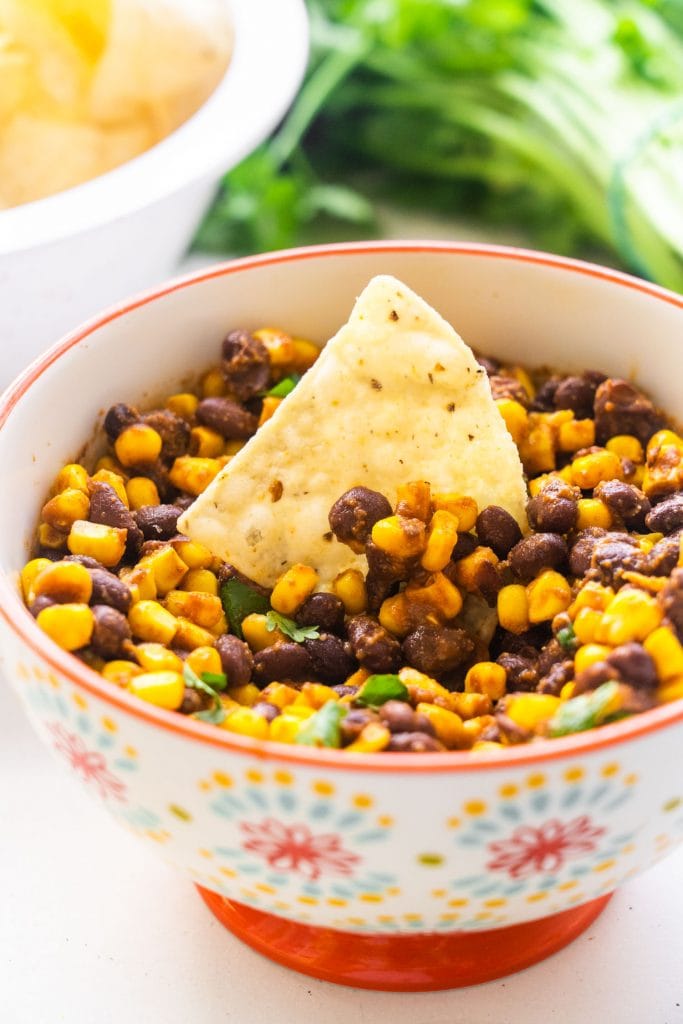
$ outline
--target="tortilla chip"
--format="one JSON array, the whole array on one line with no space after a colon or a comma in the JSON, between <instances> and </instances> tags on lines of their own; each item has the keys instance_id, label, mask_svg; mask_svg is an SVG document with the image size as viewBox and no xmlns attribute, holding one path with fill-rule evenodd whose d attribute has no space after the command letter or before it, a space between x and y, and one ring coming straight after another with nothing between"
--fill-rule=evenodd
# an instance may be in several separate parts
<instances>
[{"instance_id":1,"label":"tortilla chip","mask_svg":"<svg viewBox=\"0 0 683 1024\"><path fill-rule=\"evenodd\" d=\"M356 554L329 534L328 512L334 502L346 489L361 485L381 492L395 505L398 484L427 479L435 492L454 491L475 498L481 508L493 504L504 507L526 529L526 489L519 455L492 398L487 375L455 330L423 300L393 277L379 276L371 281L357 301L348 322L326 346L317 361L272 416L183 515L178 528L259 583L270 587L291 563L305 563L317 569L323 589L340 572L352 566L367 571L365 556Z\"/></svg>"}]
</instances>

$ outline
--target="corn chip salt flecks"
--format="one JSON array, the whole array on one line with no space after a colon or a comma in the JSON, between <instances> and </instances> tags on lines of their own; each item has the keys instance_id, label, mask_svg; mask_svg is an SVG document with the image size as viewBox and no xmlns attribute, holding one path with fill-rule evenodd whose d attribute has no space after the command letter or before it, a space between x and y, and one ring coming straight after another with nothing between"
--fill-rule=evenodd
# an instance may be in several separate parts
<instances>
[{"instance_id":1,"label":"corn chip salt flecks","mask_svg":"<svg viewBox=\"0 0 683 1024\"><path fill-rule=\"evenodd\" d=\"M519 455L493 400L486 374L455 330L421 298L392 276L374 277L358 299L347 324L327 343L316 363L276 411L179 520L179 529L262 585L270 587L289 565L302 562L317 569L323 589L340 572L353 566L366 571L366 560L330 535L328 512L338 496L355 485L381 491L394 506L398 485L418 479L430 481L433 491L456 492L474 497L481 508L493 504L507 509L526 530L526 489Z\"/></svg>"}]
</instances>

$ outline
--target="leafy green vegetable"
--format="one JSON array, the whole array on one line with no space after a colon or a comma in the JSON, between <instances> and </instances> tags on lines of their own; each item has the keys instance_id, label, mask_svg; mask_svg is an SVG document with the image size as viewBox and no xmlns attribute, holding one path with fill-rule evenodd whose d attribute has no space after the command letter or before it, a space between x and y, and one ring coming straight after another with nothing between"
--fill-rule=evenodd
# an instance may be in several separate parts
<instances>
[{"instance_id":1,"label":"leafy green vegetable","mask_svg":"<svg viewBox=\"0 0 683 1024\"><path fill-rule=\"evenodd\" d=\"M200 677L202 681L215 689L221 691L227 687L228 682L226 673L203 672Z\"/></svg>"},{"instance_id":2,"label":"leafy green vegetable","mask_svg":"<svg viewBox=\"0 0 683 1024\"><path fill-rule=\"evenodd\" d=\"M241 627L242 621L249 615L255 613L265 614L270 608L269 599L237 578L233 578L226 581L221 588L221 600L231 631L242 640L243 636Z\"/></svg>"},{"instance_id":3,"label":"leafy green vegetable","mask_svg":"<svg viewBox=\"0 0 683 1024\"><path fill-rule=\"evenodd\" d=\"M330 700L325 703L315 714L306 719L297 734L296 743L312 746L339 748L341 744L340 724L347 712L347 707L336 701Z\"/></svg>"},{"instance_id":4,"label":"leafy green vegetable","mask_svg":"<svg viewBox=\"0 0 683 1024\"><path fill-rule=\"evenodd\" d=\"M267 614L266 619L266 629L271 632L278 628L285 635L295 642L300 643L307 639L315 639L319 638L319 628L316 626L307 626L299 627L295 621L286 617L275 611L270 610Z\"/></svg>"},{"instance_id":5,"label":"leafy green vegetable","mask_svg":"<svg viewBox=\"0 0 683 1024\"><path fill-rule=\"evenodd\" d=\"M184 662L183 669L183 677L186 685L211 697L213 702L211 708L197 713L193 716L203 721L219 725L225 720L226 714L216 689L223 689L227 684L227 679L223 674L204 673L201 678L196 674L188 664ZM218 685L211 683L211 678L218 681Z\"/></svg>"},{"instance_id":6,"label":"leafy green vegetable","mask_svg":"<svg viewBox=\"0 0 683 1024\"><path fill-rule=\"evenodd\" d=\"M354 697L354 702L367 706L377 707L391 700L409 701L409 693L407 688L396 674L376 674L369 677Z\"/></svg>"},{"instance_id":7,"label":"leafy green vegetable","mask_svg":"<svg viewBox=\"0 0 683 1024\"><path fill-rule=\"evenodd\" d=\"M556 638L561 647L568 653L575 651L578 645L578 641L573 626L571 624L557 631Z\"/></svg>"},{"instance_id":8,"label":"leafy green vegetable","mask_svg":"<svg viewBox=\"0 0 683 1024\"><path fill-rule=\"evenodd\" d=\"M557 737L591 729L625 715L614 708L614 703L619 691L619 684L613 680L603 684L593 691L571 699L562 704L549 723L549 736Z\"/></svg>"},{"instance_id":9,"label":"leafy green vegetable","mask_svg":"<svg viewBox=\"0 0 683 1024\"><path fill-rule=\"evenodd\" d=\"M292 392L301 378L299 374L294 373L285 377L264 394L271 397L285 398Z\"/></svg>"},{"instance_id":10,"label":"leafy green vegetable","mask_svg":"<svg viewBox=\"0 0 683 1024\"><path fill-rule=\"evenodd\" d=\"M361 237L381 232L382 205L387 199L408 206L520 227L538 243L560 252L592 251L674 288L683 288L683 7L679 0L323 0L308 0L313 44L308 76L287 118L273 138L226 177L223 191L199 231L198 246L233 252L266 250L328 237Z\"/></svg>"}]
</instances>

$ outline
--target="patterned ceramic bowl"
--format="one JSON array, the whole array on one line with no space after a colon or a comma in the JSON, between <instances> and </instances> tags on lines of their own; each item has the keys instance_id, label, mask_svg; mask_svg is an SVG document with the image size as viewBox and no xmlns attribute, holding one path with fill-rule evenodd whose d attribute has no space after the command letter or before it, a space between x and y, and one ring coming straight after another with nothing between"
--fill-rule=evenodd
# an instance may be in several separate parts
<instances>
[{"instance_id":1,"label":"patterned ceramic bowl","mask_svg":"<svg viewBox=\"0 0 683 1024\"><path fill-rule=\"evenodd\" d=\"M472 344L497 356L572 370L589 366L637 378L670 412L678 411L680 381L671 370L683 330L683 299L634 279L592 266L524 251L469 245L380 243L301 250L238 261L174 283L103 315L52 349L5 394L0 411L0 452L5 498L0 507L0 628L5 668L41 738L116 819L188 874L216 915L240 937L275 960L328 980L386 989L430 989L484 981L531 964L563 946L593 921L617 886L657 860L683 838L683 779L679 770L683 701L595 731L486 757L464 753L351 755L253 741L139 702L61 651L38 629L17 595L17 573L28 553L37 513L57 469L80 450L101 411L116 400L147 402L170 391L189 371L210 364L226 328L274 323L311 338L326 339L347 317L354 298L371 276L382 271L396 275L432 302Z\"/></svg>"}]
</instances>

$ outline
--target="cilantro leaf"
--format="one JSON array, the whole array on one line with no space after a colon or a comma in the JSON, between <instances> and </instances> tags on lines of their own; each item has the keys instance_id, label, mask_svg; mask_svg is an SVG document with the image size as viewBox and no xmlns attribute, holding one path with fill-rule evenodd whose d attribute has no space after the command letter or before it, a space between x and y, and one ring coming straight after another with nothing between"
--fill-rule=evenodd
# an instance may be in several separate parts
<instances>
[{"instance_id":1,"label":"cilantro leaf","mask_svg":"<svg viewBox=\"0 0 683 1024\"><path fill-rule=\"evenodd\" d=\"M603 684L591 692L571 699L562 704L549 723L549 736L558 737L587 730L624 716L614 707L619 691L619 685L615 680Z\"/></svg>"},{"instance_id":2,"label":"cilantro leaf","mask_svg":"<svg viewBox=\"0 0 683 1024\"><path fill-rule=\"evenodd\" d=\"M272 610L267 612L266 621L266 629L271 632L277 629L296 643L301 643L307 639L315 639L319 638L319 627L315 626L307 626L299 627L294 620L288 618L275 611Z\"/></svg>"},{"instance_id":3,"label":"cilantro leaf","mask_svg":"<svg viewBox=\"0 0 683 1024\"><path fill-rule=\"evenodd\" d=\"M556 635L556 639L560 645L566 652L573 653L576 649L578 645L578 639L576 636L573 625L569 624L569 625L559 630Z\"/></svg>"},{"instance_id":4,"label":"cilantro leaf","mask_svg":"<svg viewBox=\"0 0 683 1024\"><path fill-rule=\"evenodd\" d=\"M347 713L347 707L334 700L329 700L316 713L304 721L296 737L296 743L311 746L337 748L341 747L341 739L340 724Z\"/></svg>"},{"instance_id":5,"label":"cilantro leaf","mask_svg":"<svg viewBox=\"0 0 683 1024\"><path fill-rule=\"evenodd\" d=\"M379 706L390 700L396 700L409 701L409 694L407 688L396 674L376 674L370 676L365 682L354 698L354 702L363 705L373 707Z\"/></svg>"},{"instance_id":6,"label":"cilantro leaf","mask_svg":"<svg viewBox=\"0 0 683 1024\"><path fill-rule=\"evenodd\" d=\"M232 632L241 639L244 639L240 623L251 613L266 613L270 606L269 599L236 577L226 581L221 588L221 599L226 616Z\"/></svg>"},{"instance_id":7,"label":"cilantro leaf","mask_svg":"<svg viewBox=\"0 0 683 1024\"><path fill-rule=\"evenodd\" d=\"M281 380L269 390L265 392L265 396L284 398L288 396L294 389L301 378L299 374L294 373L285 377Z\"/></svg>"},{"instance_id":8,"label":"cilantro leaf","mask_svg":"<svg viewBox=\"0 0 683 1024\"><path fill-rule=\"evenodd\" d=\"M227 687L228 682L227 675L223 673L203 672L200 677L202 681L214 689L221 691Z\"/></svg>"},{"instance_id":9,"label":"cilantro leaf","mask_svg":"<svg viewBox=\"0 0 683 1024\"><path fill-rule=\"evenodd\" d=\"M211 708L195 713L194 717L213 724L219 725L225 720L226 714L215 688L204 679L199 677L186 662L183 667L183 678L187 686L211 697L213 702ZM221 690L227 683L227 679L221 674L219 681ZM205 673L204 676L217 676L212 673Z\"/></svg>"}]
</instances>

